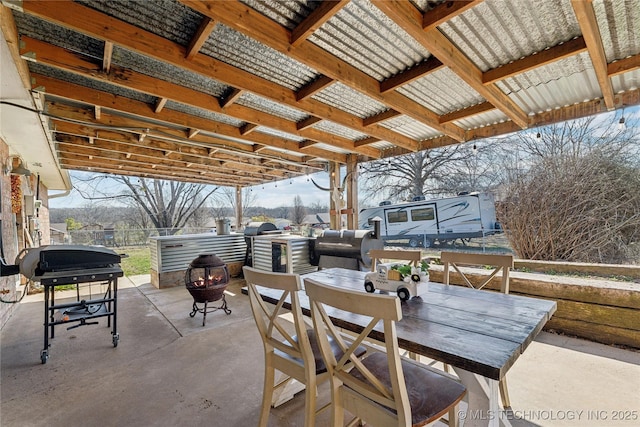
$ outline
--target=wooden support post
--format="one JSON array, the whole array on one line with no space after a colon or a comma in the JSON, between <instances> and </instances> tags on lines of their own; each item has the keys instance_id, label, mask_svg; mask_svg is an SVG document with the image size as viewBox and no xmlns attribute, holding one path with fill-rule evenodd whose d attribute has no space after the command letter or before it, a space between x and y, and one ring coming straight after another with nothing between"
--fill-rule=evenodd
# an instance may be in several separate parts
<instances>
[{"instance_id":1,"label":"wooden support post","mask_svg":"<svg viewBox=\"0 0 640 427\"><path fill-rule=\"evenodd\" d=\"M358 228L358 170L357 155L349 154L347 157L347 168L346 172L347 176L346 187L347 229L354 230Z\"/></svg>"},{"instance_id":2,"label":"wooden support post","mask_svg":"<svg viewBox=\"0 0 640 427\"><path fill-rule=\"evenodd\" d=\"M340 186L340 168L338 162L330 162L329 165L330 195L330 228L333 230L341 230L341 216L340 212L341 206L338 206L336 202L337 202L335 195L337 190Z\"/></svg>"},{"instance_id":3,"label":"wooden support post","mask_svg":"<svg viewBox=\"0 0 640 427\"><path fill-rule=\"evenodd\" d=\"M236 231L238 232L241 230L242 226L242 214L243 210L242 201L243 197L242 196L242 187L240 186L236 186L236 213L235 211L236 217Z\"/></svg>"}]
</instances>

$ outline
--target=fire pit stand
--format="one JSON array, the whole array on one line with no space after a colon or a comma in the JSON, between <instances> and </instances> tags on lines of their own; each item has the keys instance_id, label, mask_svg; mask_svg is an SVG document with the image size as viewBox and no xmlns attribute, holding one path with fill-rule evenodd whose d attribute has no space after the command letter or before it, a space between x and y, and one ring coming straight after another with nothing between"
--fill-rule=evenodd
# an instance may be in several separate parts
<instances>
[{"instance_id":1,"label":"fire pit stand","mask_svg":"<svg viewBox=\"0 0 640 427\"><path fill-rule=\"evenodd\" d=\"M205 326L207 313L223 309L228 316L232 311L228 308L224 292L229 282L229 275L227 266L219 257L210 254L199 256L191 262L185 274L185 286L190 293L194 300L192 310L188 315L193 318L197 312L203 313L203 326ZM209 302L219 301L222 300L222 304L218 307L208 307ZM198 304L205 304L202 308Z\"/></svg>"}]
</instances>

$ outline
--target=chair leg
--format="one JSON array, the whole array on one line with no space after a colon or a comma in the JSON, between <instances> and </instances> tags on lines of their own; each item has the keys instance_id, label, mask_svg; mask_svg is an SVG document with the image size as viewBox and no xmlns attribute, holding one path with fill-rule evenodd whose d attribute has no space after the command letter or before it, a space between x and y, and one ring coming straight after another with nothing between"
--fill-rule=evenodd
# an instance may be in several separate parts
<instances>
[{"instance_id":1,"label":"chair leg","mask_svg":"<svg viewBox=\"0 0 640 427\"><path fill-rule=\"evenodd\" d=\"M317 388L316 384L315 379L309 379L308 377L305 392L305 414L304 427L313 427L315 423L316 408L317 394Z\"/></svg>"},{"instance_id":2,"label":"chair leg","mask_svg":"<svg viewBox=\"0 0 640 427\"><path fill-rule=\"evenodd\" d=\"M268 422L273 396L274 383L275 379L275 369L270 366L269 365L268 357L266 361L264 382L263 391L263 398L261 410L260 419L258 425L260 427L266 427Z\"/></svg>"},{"instance_id":3,"label":"chair leg","mask_svg":"<svg viewBox=\"0 0 640 427\"><path fill-rule=\"evenodd\" d=\"M505 410L506 409L511 408L510 400L507 387L506 377L502 378L499 382L499 390L502 402L502 404Z\"/></svg>"}]
</instances>

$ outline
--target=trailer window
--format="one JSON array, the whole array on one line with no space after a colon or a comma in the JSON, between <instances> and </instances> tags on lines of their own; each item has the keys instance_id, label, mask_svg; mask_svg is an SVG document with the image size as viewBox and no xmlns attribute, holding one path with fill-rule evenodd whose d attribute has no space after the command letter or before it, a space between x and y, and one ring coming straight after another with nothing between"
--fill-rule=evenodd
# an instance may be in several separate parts
<instances>
[{"instance_id":1,"label":"trailer window","mask_svg":"<svg viewBox=\"0 0 640 427\"><path fill-rule=\"evenodd\" d=\"M387 215L387 219L388 223L392 223L407 222L408 218L407 213L406 211L397 211L393 212L388 212Z\"/></svg>"},{"instance_id":2,"label":"trailer window","mask_svg":"<svg viewBox=\"0 0 640 427\"><path fill-rule=\"evenodd\" d=\"M432 208L422 208L420 209L415 209L411 211L411 215L412 221L419 221L434 220L435 218L434 213L434 209Z\"/></svg>"}]
</instances>

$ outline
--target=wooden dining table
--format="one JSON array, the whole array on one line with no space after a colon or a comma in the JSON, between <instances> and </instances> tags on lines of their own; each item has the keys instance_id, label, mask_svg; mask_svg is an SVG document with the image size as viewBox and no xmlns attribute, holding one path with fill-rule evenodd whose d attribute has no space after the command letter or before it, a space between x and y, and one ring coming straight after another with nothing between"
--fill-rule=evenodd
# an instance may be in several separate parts
<instances>
[{"instance_id":1,"label":"wooden dining table","mask_svg":"<svg viewBox=\"0 0 640 427\"><path fill-rule=\"evenodd\" d=\"M401 303L402 318L396 325L399 347L414 353L450 365L468 390L468 410L459 414L465 426L486 426L511 425L505 412L500 410L498 384L551 317L556 309L556 301L525 297L432 282L418 283L418 295ZM364 279L366 272L337 268L321 270L303 275L302 279L312 279L323 284L365 292ZM330 309L328 313L338 327L359 333L368 322L366 318ZM384 336L381 325L369 335L373 340L384 341ZM276 295L263 287L261 293L264 299L270 302L277 301ZM303 313L310 315L308 299L304 293L300 297Z\"/></svg>"}]
</instances>

